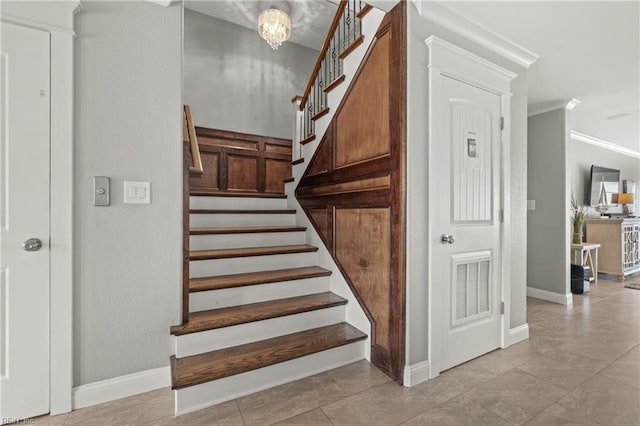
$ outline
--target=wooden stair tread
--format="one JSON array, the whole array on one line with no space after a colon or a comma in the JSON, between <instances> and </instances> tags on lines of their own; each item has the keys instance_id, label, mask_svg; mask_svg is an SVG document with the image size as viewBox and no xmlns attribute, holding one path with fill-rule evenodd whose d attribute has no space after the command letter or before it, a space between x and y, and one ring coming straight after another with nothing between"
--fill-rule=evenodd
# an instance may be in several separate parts
<instances>
[{"instance_id":1,"label":"wooden stair tread","mask_svg":"<svg viewBox=\"0 0 640 426\"><path fill-rule=\"evenodd\" d=\"M171 357L172 379L172 389L178 389L183 388L265 367L352 343L366 339L366 335L346 322L332 325L224 349L181 358Z\"/></svg>"},{"instance_id":2,"label":"wooden stair tread","mask_svg":"<svg viewBox=\"0 0 640 426\"><path fill-rule=\"evenodd\" d=\"M243 257L267 255L286 254L309 252L313 252L318 250L318 248L310 245L304 244L300 245L270 246L264 247L238 248L226 249L204 250L190 251L190 260L220 259L224 258Z\"/></svg>"},{"instance_id":3,"label":"wooden stair tread","mask_svg":"<svg viewBox=\"0 0 640 426\"><path fill-rule=\"evenodd\" d=\"M367 4L364 4L361 9L356 15L357 18L360 19L364 18L365 15L373 8L371 5Z\"/></svg>"},{"instance_id":4,"label":"wooden stair tread","mask_svg":"<svg viewBox=\"0 0 640 426\"><path fill-rule=\"evenodd\" d=\"M327 107L324 108L316 113L310 119L314 121L322 117L327 114L328 114L330 109Z\"/></svg>"},{"instance_id":5,"label":"wooden stair tread","mask_svg":"<svg viewBox=\"0 0 640 426\"><path fill-rule=\"evenodd\" d=\"M313 135L310 135L301 140L300 141L299 143L303 145L304 145L311 142L316 139L316 135L315 134L311 134Z\"/></svg>"},{"instance_id":6,"label":"wooden stair tread","mask_svg":"<svg viewBox=\"0 0 640 426\"><path fill-rule=\"evenodd\" d=\"M357 38L348 46L340 53L338 57L341 59L344 59L358 47L364 42L364 35L361 35Z\"/></svg>"},{"instance_id":7,"label":"wooden stair tread","mask_svg":"<svg viewBox=\"0 0 640 426\"><path fill-rule=\"evenodd\" d=\"M322 309L346 304L348 300L329 292L321 293L263 302L254 303L223 308L189 313L189 322L178 326L171 327L171 335L181 335L253 322Z\"/></svg>"},{"instance_id":8,"label":"wooden stair tread","mask_svg":"<svg viewBox=\"0 0 640 426\"><path fill-rule=\"evenodd\" d=\"M265 198L287 198L286 194L272 193L245 192L232 192L220 191L197 189L190 189L190 196L208 196L231 197L242 197Z\"/></svg>"},{"instance_id":9,"label":"wooden stair tread","mask_svg":"<svg viewBox=\"0 0 640 426\"><path fill-rule=\"evenodd\" d=\"M239 287L285 281L290 281L302 279L329 276L332 272L318 266L284 269L279 270L237 274L197 278L191 278L189 284L190 288L190 292L196 292Z\"/></svg>"},{"instance_id":10,"label":"wooden stair tread","mask_svg":"<svg viewBox=\"0 0 640 426\"><path fill-rule=\"evenodd\" d=\"M305 231L307 227L297 226L248 226L244 227L216 227L194 228L190 229L190 235L227 234L257 233L284 232L296 232Z\"/></svg>"},{"instance_id":11,"label":"wooden stair tread","mask_svg":"<svg viewBox=\"0 0 640 426\"><path fill-rule=\"evenodd\" d=\"M343 74L335 79L322 90L326 93L330 92L332 90L338 86L343 82L345 81L345 75Z\"/></svg>"}]
</instances>

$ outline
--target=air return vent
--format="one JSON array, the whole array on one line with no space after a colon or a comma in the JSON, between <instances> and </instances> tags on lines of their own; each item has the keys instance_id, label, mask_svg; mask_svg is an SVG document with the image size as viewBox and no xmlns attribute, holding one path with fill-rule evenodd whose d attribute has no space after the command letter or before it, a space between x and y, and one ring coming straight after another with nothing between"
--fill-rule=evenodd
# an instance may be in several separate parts
<instances>
[{"instance_id":1,"label":"air return vent","mask_svg":"<svg viewBox=\"0 0 640 426\"><path fill-rule=\"evenodd\" d=\"M454 281L452 287L453 326L460 325L478 319L482 318L490 314L490 309L491 291L490 287L491 267L491 258L488 252L474 253L470 255L458 255L454 256L454 270L452 276Z\"/></svg>"}]
</instances>

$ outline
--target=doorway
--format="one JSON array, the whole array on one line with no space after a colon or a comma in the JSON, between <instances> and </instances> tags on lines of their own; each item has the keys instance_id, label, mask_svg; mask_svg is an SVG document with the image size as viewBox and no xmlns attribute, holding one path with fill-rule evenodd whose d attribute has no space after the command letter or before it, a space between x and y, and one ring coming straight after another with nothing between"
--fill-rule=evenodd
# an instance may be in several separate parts
<instances>
[{"instance_id":1,"label":"doorway","mask_svg":"<svg viewBox=\"0 0 640 426\"><path fill-rule=\"evenodd\" d=\"M430 37L426 42L430 52L429 112L430 128L429 163L429 271L429 318L430 324L429 345L432 378L441 372L505 345L508 328L509 291L507 286L510 268L505 260L508 256L509 225L504 221L509 205L508 184L508 143L509 90L510 82L516 75L473 54L436 37Z\"/></svg>"},{"instance_id":2,"label":"doorway","mask_svg":"<svg viewBox=\"0 0 640 426\"><path fill-rule=\"evenodd\" d=\"M50 404L50 358L49 354L50 284L49 244L50 238L50 98L50 36L48 32L3 22L1 56L3 114L1 145L2 184L0 188L0 313L2 321L0 344L0 417L19 419L49 413Z\"/></svg>"}]
</instances>

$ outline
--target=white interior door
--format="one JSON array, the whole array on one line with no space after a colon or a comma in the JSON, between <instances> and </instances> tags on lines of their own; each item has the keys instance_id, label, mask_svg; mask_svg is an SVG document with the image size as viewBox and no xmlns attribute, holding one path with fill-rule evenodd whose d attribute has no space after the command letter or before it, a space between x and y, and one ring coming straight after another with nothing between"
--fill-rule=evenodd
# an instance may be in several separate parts
<instances>
[{"instance_id":1,"label":"white interior door","mask_svg":"<svg viewBox=\"0 0 640 426\"><path fill-rule=\"evenodd\" d=\"M0 287L0 418L26 418L49 412L49 189L50 103L49 99L50 51L50 33L3 22L1 26L0 83L1 96L0 131ZM43 245L39 249L35 240L23 247L28 239L39 239Z\"/></svg>"},{"instance_id":2,"label":"white interior door","mask_svg":"<svg viewBox=\"0 0 640 426\"><path fill-rule=\"evenodd\" d=\"M443 371L497 348L500 344L500 300L501 296L500 273L500 220L499 215L501 199L500 178L500 125L501 99L499 95L442 75L433 111L434 124L437 130L431 153L430 189L433 215L432 230L434 240L432 248L432 308L434 312L434 350L439 353L437 371Z\"/></svg>"}]
</instances>

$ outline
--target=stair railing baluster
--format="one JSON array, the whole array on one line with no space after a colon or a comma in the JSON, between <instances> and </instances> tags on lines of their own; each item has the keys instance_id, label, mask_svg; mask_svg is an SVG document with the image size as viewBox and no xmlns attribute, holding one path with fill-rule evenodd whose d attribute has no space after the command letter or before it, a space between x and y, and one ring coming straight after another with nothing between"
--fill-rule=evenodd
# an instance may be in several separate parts
<instances>
[{"instance_id":1,"label":"stair railing baluster","mask_svg":"<svg viewBox=\"0 0 640 426\"><path fill-rule=\"evenodd\" d=\"M301 141L315 134L315 123L314 116L328 107L328 96L324 89L342 75L343 65L339 55L348 47L352 40L353 34L351 30L356 24L356 7L361 4L361 0L341 0L324 41L312 73L299 104L299 109L301 113L299 131ZM302 156L302 148L299 155Z\"/></svg>"}]
</instances>

